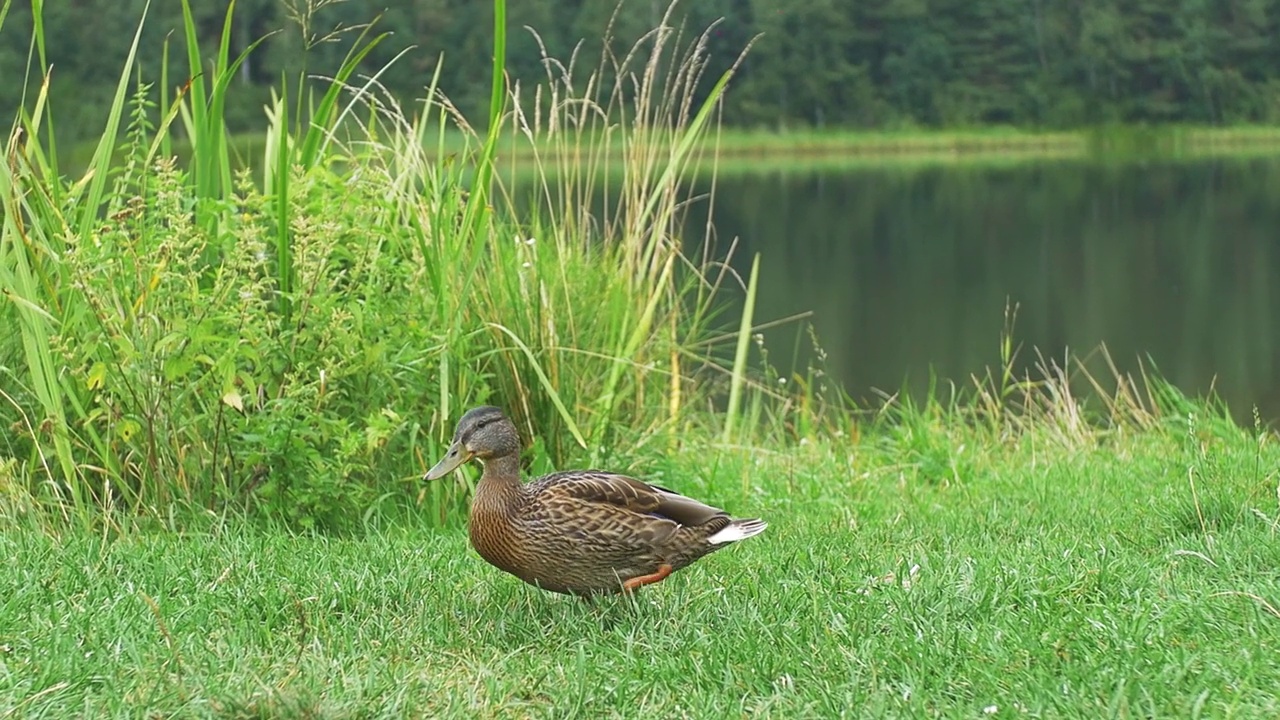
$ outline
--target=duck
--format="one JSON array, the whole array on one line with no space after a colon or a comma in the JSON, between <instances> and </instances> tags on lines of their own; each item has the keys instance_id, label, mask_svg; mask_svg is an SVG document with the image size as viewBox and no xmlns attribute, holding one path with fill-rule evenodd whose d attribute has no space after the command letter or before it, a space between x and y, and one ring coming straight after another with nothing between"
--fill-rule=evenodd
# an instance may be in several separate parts
<instances>
[{"instance_id":1,"label":"duck","mask_svg":"<svg viewBox=\"0 0 1280 720\"><path fill-rule=\"evenodd\" d=\"M529 584L547 591L590 599L598 596L631 593L644 586L657 583L707 555L763 532L768 524L759 518L734 518L725 511L665 488L625 475L594 469L555 472L523 483L520 476L521 440L514 424L499 407L486 405L470 409L460 418L445 455L423 476L426 481L439 480L474 459L484 467L471 503L468 532L471 546L487 563Z\"/></svg>"}]
</instances>

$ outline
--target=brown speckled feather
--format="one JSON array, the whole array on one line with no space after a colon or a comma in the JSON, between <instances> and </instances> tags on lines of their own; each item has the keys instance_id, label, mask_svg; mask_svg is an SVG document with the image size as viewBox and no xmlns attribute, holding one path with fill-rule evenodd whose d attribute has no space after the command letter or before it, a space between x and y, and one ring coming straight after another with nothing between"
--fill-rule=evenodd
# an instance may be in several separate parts
<instances>
[{"instance_id":1,"label":"brown speckled feather","mask_svg":"<svg viewBox=\"0 0 1280 720\"><path fill-rule=\"evenodd\" d=\"M550 503L564 497L564 502L606 503L637 513L668 519L683 525L702 525L717 517L728 517L723 511L659 486L649 484L627 476L595 470L561 472L541 477L528 484L527 491L545 496Z\"/></svg>"}]
</instances>

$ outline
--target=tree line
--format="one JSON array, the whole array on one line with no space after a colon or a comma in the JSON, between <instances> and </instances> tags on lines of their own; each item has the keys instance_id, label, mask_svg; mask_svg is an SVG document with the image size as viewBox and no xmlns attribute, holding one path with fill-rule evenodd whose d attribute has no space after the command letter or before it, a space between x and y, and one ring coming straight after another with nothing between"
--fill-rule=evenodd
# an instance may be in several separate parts
<instances>
[{"instance_id":1,"label":"tree line","mask_svg":"<svg viewBox=\"0 0 1280 720\"><path fill-rule=\"evenodd\" d=\"M691 37L717 22L709 34L710 72L723 72L755 38L730 90L723 120L733 126L779 128L883 128L1009 125L1058 129L1112 123L1238 124L1280 122L1280 0L868 0L683 0L669 17ZM283 77L332 73L363 28L392 33L363 63L366 74L385 68L380 81L404 101L421 97L441 59L440 88L465 114L480 115L487 102L493 7L483 0L382 0L378 4L341 0L238 0L230 37L234 52L269 34L241 70L231 121L257 122L264 102ZM98 129L144 6L144 0L82 0L44 4L45 50L55 76L51 91L61 123ZM607 27L615 52L628 47L665 17L667 0L516 0L509 3L508 71L526 82L545 78L541 51L565 60L577 49L581 66L595 67ZM11 113L38 88L39 78L26 76L32 26L31 4L15 4L0 33L0 109ZM139 53L142 78L158 83L164 39L171 38L169 77L176 86L187 76L180 2L152 1ZM198 33L209 54L222 35L226 2L192 2Z\"/></svg>"}]
</instances>

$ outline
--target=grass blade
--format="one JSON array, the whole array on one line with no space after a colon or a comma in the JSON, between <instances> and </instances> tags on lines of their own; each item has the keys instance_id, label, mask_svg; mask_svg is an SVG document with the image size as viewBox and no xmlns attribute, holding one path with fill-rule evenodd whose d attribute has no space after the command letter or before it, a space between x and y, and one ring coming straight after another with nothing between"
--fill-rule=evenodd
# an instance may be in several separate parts
<instances>
[{"instance_id":1,"label":"grass blade","mask_svg":"<svg viewBox=\"0 0 1280 720\"><path fill-rule=\"evenodd\" d=\"M93 156L88 173L90 179L87 188L87 194L82 200L77 229L81 238L88 237L103 205L106 184L118 138L130 81L146 17L149 10L150 0L146 1L118 83L112 103L108 113L107 123Z\"/></svg>"},{"instance_id":2,"label":"grass blade","mask_svg":"<svg viewBox=\"0 0 1280 720\"><path fill-rule=\"evenodd\" d=\"M497 323L486 323L490 327L496 329L508 336L512 341L525 355L548 396L577 443L585 449L587 444L553 384L550 380L539 362L525 342L509 329Z\"/></svg>"},{"instance_id":3,"label":"grass blade","mask_svg":"<svg viewBox=\"0 0 1280 720\"><path fill-rule=\"evenodd\" d=\"M734 362L732 370L730 393L722 440L726 443L732 443L740 406L742 390L745 383L746 369L756 296L760 256L758 252L754 257L747 287L742 316L739 327Z\"/></svg>"}]
</instances>

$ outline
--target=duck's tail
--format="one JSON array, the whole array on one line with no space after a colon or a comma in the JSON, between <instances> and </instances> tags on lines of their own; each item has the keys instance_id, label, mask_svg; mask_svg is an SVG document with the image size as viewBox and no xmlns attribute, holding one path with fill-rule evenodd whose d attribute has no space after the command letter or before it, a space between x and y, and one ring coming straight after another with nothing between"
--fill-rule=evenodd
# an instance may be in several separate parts
<instances>
[{"instance_id":1,"label":"duck's tail","mask_svg":"<svg viewBox=\"0 0 1280 720\"><path fill-rule=\"evenodd\" d=\"M714 545L726 544L746 539L762 533L767 527L767 522L759 519L740 519L734 521L719 531L707 538L708 543Z\"/></svg>"}]
</instances>

